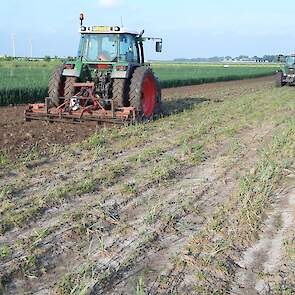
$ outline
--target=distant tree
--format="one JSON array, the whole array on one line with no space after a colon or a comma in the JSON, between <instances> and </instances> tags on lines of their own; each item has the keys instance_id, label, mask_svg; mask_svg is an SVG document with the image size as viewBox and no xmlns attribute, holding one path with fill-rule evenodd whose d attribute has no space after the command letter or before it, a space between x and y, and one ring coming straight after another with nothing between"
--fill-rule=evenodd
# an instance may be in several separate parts
<instances>
[{"instance_id":1,"label":"distant tree","mask_svg":"<svg viewBox=\"0 0 295 295\"><path fill-rule=\"evenodd\" d=\"M286 56L282 55L276 55L274 58L273 62L278 63L285 63L286 61Z\"/></svg>"},{"instance_id":2,"label":"distant tree","mask_svg":"<svg viewBox=\"0 0 295 295\"><path fill-rule=\"evenodd\" d=\"M249 56L245 55L241 55L236 59L240 60L245 59L249 59Z\"/></svg>"},{"instance_id":3,"label":"distant tree","mask_svg":"<svg viewBox=\"0 0 295 295\"><path fill-rule=\"evenodd\" d=\"M4 59L7 61L11 61L15 58L11 56L6 56L5 54Z\"/></svg>"},{"instance_id":4,"label":"distant tree","mask_svg":"<svg viewBox=\"0 0 295 295\"><path fill-rule=\"evenodd\" d=\"M175 58L174 61L178 62L189 61L188 59L184 58Z\"/></svg>"},{"instance_id":5,"label":"distant tree","mask_svg":"<svg viewBox=\"0 0 295 295\"><path fill-rule=\"evenodd\" d=\"M44 61L49 62L51 61L51 57L47 55L44 56Z\"/></svg>"},{"instance_id":6,"label":"distant tree","mask_svg":"<svg viewBox=\"0 0 295 295\"><path fill-rule=\"evenodd\" d=\"M264 60L262 58L257 56L254 56L251 58L257 62L261 62Z\"/></svg>"},{"instance_id":7,"label":"distant tree","mask_svg":"<svg viewBox=\"0 0 295 295\"><path fill-rule=\"evenodd\" d=\"M278 56L276 55L264 55L263 58L264 61L267 61L271 63L272 62L277 62L278 58Z\"/></svg>"},{"instance_id":8,"label":"distant tree","mask_svg":"<svg viewBox=\"0 0 295 295\"><path fill-rule=\"evenodd\" d=\"M225 59L226 60L232 60L239 61L243 60L245 61L250 60L254 60L257 62L266 62L264 61L271 62L277 62L278 60L278 55L265 55L262 57L256 56L251 57L247 55L241 55L237 57L227 56L223 57L215 56L207 58L198 57L196 58L175 58L174 61L177 62L210 62L214 63L217 62L221 62ZM69 60L73 59L71 58L73 57L68 57Z\"/></svg>"},{"instance_id":9,"label":"distant tree","mask_svg":"<svg viewBox=\"0 0 295 295\"><path fill-rule=\"evenodd\" d=\"M222 58L215 56L216 57L211 57L207 60L210 62L221 62L219 61L223 59Z\"/></svg>"}]
</instances>

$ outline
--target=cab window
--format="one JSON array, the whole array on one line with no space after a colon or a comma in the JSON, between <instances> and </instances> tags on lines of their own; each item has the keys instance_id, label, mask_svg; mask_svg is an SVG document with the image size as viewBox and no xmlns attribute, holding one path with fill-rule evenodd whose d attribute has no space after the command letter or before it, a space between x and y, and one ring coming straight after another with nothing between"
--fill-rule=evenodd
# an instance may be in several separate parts
<instances>
[{"instance_id":1,"label":"cab window","mask_svg":"<svg viewBox=\"0 0 295 295\"><path fill-rule=\"evenodd\" d=\"M295 57L294 56L290 56L288 57L287 58L286 63L291 66L292 65L294 65L295 63Z\"/></svg>"},{"instance_id":2,"label":"cab window","mask_svg":"<svg viewBox=\"0 0 295 295\"><path fill-rule=\"evenodd\" d=\"M133 62L138 62L138 55L137 44L135 40L134 36L127 34L124 34L120 35L120 61Z\"/></svg>"}]
</instances>

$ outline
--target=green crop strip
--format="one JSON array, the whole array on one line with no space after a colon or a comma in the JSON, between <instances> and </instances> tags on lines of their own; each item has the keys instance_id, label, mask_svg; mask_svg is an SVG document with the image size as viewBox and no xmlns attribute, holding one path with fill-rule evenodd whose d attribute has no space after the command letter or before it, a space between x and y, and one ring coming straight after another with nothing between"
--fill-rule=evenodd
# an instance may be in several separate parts
<instances>
[{"instance_id":1,"label":"green crop strip","mask_svg":"<svg viewBox=\"0 0 295 295\"><path fill-rule=\"evenodd\" d=\"M51 74L58 62L54 61L50 62L35 62L15 61L9 62L0 62L0 106L14 104L32 103L37 101L41 101L47 96L48 88L48 82ZM161 81L162 88L176 87L180 86L200 84L214 82L235 80L265 76L274 74L277 68L275 65L232 65L228 67L221 65L195 64L166 64L156 64L152 67Z\"/></svg>"},{"instance_id":2,"label":"green crop strip","mask_svg":"<svg viewBox=\"0 0 295 295\"><path fill-rule=\"evenodd\" d=\"M47 96L47 87L49 78L52 71L56 67L56 62L49 63L41 62L36 62L14 61L9 62L0 62L0 106L12 104L20 104L24 103L33 102L39 99L43 98Z\"/></svg>"},{"instance_id":3,"label":"green crop strip","mask_svg":"<svg viewBox=\"0 0 295 295\"><path fill-rule=\"evenodd\" d=\"M199 84L223 81L227 81L266 76L274 74L277 68L276 66L259 66L245 65L224 67L223 65L211 65L203 64L205 65L195 64L190 65L188 64L168 64L162 65L157 64L153 68L155 72L159 77L163 88L176 87L190 85L195 85Z\"/></svg>"}]
</instances>

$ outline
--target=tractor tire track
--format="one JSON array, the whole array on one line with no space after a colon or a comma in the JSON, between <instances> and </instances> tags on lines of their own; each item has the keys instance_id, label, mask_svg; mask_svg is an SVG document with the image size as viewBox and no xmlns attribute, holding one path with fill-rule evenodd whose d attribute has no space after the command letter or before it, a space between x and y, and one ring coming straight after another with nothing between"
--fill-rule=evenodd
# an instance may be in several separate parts
<instances>
[{"instance_id":1,"label":"tractor tire track","mask_svg":"<svg viewBox=\"0 0 295 295\"><path fill-rule=\"evenodd\" d=\"M270 288L267 276L275 274L279 272L282 266L284 255L284 241L293 230L295 223L295 188L289 188L277 194L275 203L272 210L268 213L268 217L264 224L263 228L258 241L251 247L244 252L243 257L238 263L240 267L240 271L236 274L235 282L233 284L231 294L234 295L264 295L271 294L272 290ZM278 225L278 217L280 223ZM266 276L262 276L263 272Z\"/></svg>"}]
</instances>

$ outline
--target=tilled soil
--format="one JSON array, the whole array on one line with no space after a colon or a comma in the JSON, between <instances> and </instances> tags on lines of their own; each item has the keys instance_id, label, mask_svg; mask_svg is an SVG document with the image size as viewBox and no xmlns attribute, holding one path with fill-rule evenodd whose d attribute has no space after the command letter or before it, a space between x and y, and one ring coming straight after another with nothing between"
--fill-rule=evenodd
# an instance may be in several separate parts
<instances>
[{"instance_id":1,"label":"tilled soil","mask_svg":"<svg viewBox=\"0 0 295 295\"><path fill-rule=\"evenodd\" d=\"M46 148L51 144L65 144L78 142L88 137L91 133L95 132L95 128L91 128L86 126L66 124L51 124L44 122L37 121L29 122L24 122L24 114L25 106L15 106L11 107L1 107L0 128L0 134L1 140L0 145L0 149L6 153L11 157L14 158L25 153L32 148L37 147L41 150Z\"/></svg>"},{"instance_id":2,"label":"tilled soil","mask_svg":"<svg viewBox=\"0 0 295 295\"><path fill-rule=\"evenodd\" d=\"M183 112L160 119L148 128L136 127L130 134L140 128L134 145L132 136L112 142L110 146L89 149L67 144L79 142L93 133L96 129L80 126L47 124L38 122L25 123L17 116L22 114L23 107L5 108L5 115L1 117L0 130L5 134L6 142L1 141L1 149L16 157L33 146L46 150L49 138L52 143L66 145L58 156L49 153L41 155L34 163L4 168L0 180L1 216L0 255L0 267L1 283L5 294L194 294L196 275L188 270L179 257L193 236L203 229L214 213L239 187L239 176L254 169L260 149L271 140L276 124L267 118L249 123L240 121L239 115L224 114L228 118L223 121L218 117L219 105L227 99L233 101L249 94L263 96L263 89L273 89L271 77L248 80L169 89L164 91L164 106L169 114ZM240 260L241 268L231 289L241 295L239 287L255 288L251 281L252 276L247 267L257 260L252 250L245 251L245 257L253 255L250 260ZM213 117L203 126L197 126L186 112L192 111L191 116L202 116L198 111L199 104L212 104ZM283 226L278 236L270 233L266 239L278 239L278 245L268 242L260 249L273 249L274 254L273 265L278 260L277 247L281 242L281 236L290 226L290 218L283 219ZM278 209L288 209L278 202ZM192 161L185 160L194 152ZM265 264L271 257L261 258ZM199 138L194 132L202 134ZM12 120L14 114L17 120ZM205 128L212 123L212 127Z\"/></svg>"},{"instance_id":3,"label":"tilled soil","mask_svg":"<svg viewBox=\"0 0 295 295\"><path fill-rule=\"evenodd\" d=\"M41 152L49 146L55 144L59 144L63 145L71 143L77 143L91 135L101 127L67 124L62 123L58 124L52 124L45 122L38 121L24 122L24 111L27 106L23 106L1 107L0 126L0 151L2 151L10 157L14 159L28 152L33 148L37 148ZM201 94L206 93L208 100L208 93L213 93L211 99L223 99L227 96L231 95L241 87L255 87L261 83L272 80L271 76L264 78L252 79L237 81L216 83L201 85L173 88L163 90L164 102L163 108L167 114L180 111L190 107L196 103L204 101Z\"/></svg>"}]
</instances>

